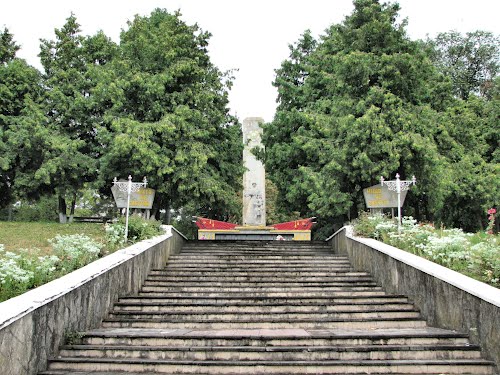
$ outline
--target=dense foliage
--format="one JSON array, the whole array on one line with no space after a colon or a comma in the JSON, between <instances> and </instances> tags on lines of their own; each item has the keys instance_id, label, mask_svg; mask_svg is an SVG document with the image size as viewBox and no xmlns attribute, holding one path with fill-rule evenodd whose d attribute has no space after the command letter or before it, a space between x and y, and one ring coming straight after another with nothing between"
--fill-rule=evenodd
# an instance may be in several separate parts
<instances>
[{"instance_id":1,"label":"dense foliage","mask_svg":"<svg viewBox=\"0 0 500 375\"><path fill-rule=\"evenodd\" d=\"M113 177L126 178L129 174L140 180L147 175L150 187L157 190L154 205L154 214L158 219L160 210L180 209L188 204L200 213L219 218L234 214L238 208L237 198L242 174L242 146L240 128L236 118L230 116L227 108L231 77L229 73L224 73L211 63L207 50L210 34L183 22L179 13L172 14L157 8L148 17L136 16L123 31L118 46L101 32L91 36L83 36L75 16L71 15L60 29L55 29L55 40L41 40L40 57L44 70L42 75L15 56L17 46L7 28L0 36L0 126L0 208L18 200L37 200L44 196L58 196L59 221L65 223L69 199L70 215L84 190L100 189L101 196L109 196Z\"/></svg>"},{"instance_id":2,"label":"dense foliage","mask_svg":"<svg viewBox=\"0 0 500 375\"><path fill-rule=\"evenodd\" d=\"M477 97L473 86L467 101L453 95L459 88L439 69L431 44L410 40L405 31L405 22L397 23L399 6L395 4L381 4L376 0L354 0L354 12L341 23L332 25L320 39L316 41L307 30L298 42L290 47L290 56L277 70L274 84L278 90L278 109L273 121L264 127L264 137L266 170L278 189L280 210L287 212L299 211L302 216L320 216L318 238L329 232L333 223L340 225L365 209L362 189L378 183L380 177L393 178L398 171L404 179L416 175L418 182L405 203L419 220L438 221L473 231L484 225L482 211L497 204L500 193L498 154L498 81L487 81L491 88L489 97Z\"/></svg>"},{"instance_id":3,"label":"dense foliage","mask_svg":"<svg viewBox=\"0 0 500 375\"><path fill-rule=\"evenodd\" d=\"M429 224L419 224L411 217L405 217L402 222L402 226L400 235L394 221L382 215L371 215L363 214L353 223L356 234L377 239L394 246L420 256L464 274L497 287L500 287L500 244L498 236L484 232L475 234L467 233L460 229L454 229L437 228Z\"/></svg>"}]
</instances>

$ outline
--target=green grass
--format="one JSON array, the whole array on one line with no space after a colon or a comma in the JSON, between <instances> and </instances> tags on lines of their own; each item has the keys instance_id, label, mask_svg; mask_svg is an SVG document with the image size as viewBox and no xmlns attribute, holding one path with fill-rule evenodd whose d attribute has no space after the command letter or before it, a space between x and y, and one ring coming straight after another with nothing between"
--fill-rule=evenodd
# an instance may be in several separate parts
<instances>
[{"instance_id":1,"label":"green grass","mask_svg":"<svg viewBox=\"0 0 500 375\"><path fill-rule=\"evenodd\" d=\"M105 243L105 235L104 224L96 223L70 223L66 224L37 222L0 222L0 244L4 244L6 250L14 252L21 248L39 248L43 254L47 254L51 253L52 249L48 241L57 235L76 234L84 234L94 239L99 242Z\"/></svg>"}]
</instances>

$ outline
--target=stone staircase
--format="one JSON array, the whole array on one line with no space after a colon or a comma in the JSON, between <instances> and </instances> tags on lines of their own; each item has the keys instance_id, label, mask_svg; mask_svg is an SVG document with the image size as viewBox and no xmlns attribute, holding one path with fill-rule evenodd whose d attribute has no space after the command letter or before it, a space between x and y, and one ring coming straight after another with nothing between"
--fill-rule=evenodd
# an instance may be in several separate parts
<instances>
[{"instance_id":1,"label":"stone staircase","mask_svg":"<svg viewBox=\"0 0 500 375\"><path fill-rule=\"evenodd\" d=\"M490 374L495 374L494 364L482 358L479 347L470 344L465 334L429 327L405 296L386 294L367 273L354 271L346 258L335 256L325 244L288 242L200 242L188 242L180 254L172 257L165 268L152 271L138 295L119 299L101 328L84 333L79 342L62 346L58 358L52 358L44 375L67 374L120 374L124 373L203 374Z\"/></svg>"}]
</instances>

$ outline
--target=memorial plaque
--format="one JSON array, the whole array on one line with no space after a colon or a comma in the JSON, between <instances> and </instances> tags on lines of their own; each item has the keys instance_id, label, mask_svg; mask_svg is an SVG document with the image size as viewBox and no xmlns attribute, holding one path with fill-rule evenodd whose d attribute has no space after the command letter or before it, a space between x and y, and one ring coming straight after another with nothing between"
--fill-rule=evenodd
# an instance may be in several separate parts
<instances>
[{"instance_id":1,"label":"memorial plaque","mask_svg":"<svg viewBox=\"0 0 500 375\"><path fill-rule=\"evenodd\" d=\"M155 190L148 188L141 188L136 192L132 192L130 196L130 208L151 209L152 207L155 195ZM118 208L126 208L127 204L127 193L119 190L117 186L113 186L111 189L116 204Z\"/></svg>"},{"instance_id":2,"label":"memorial plaque","mask_svg":"<svg viewBox=\"0 0 500 375\"><path fill-rule=\"evenodd\" d=\"M386 185L382 186L379 184L363 189L365 201L367 208L371 209L380 208L398 208L397 199L397 193L394 191L390 191ZM403 206L407 191L401 191L401 206Z\"/></svg>"}]
</instances>

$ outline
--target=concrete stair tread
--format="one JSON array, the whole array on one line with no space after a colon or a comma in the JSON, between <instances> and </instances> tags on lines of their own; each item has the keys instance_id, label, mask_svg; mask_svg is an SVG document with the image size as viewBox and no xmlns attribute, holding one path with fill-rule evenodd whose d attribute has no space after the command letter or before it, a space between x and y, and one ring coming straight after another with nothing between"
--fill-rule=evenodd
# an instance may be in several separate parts
<instances>
[{"instance_id":1,"label":"concrete stair tread","mask_svg":"<svg viewBox=\"0 0 500 375\"><path fill-rule=\"evenodd\" d=\"M216 299L211 301L195 302L190 303L162 302L130 302L124 301L115 303L115 306L128 306L147 307L151 306L166 307L201 307L208 306L212 307L215 306L230 307L228 306L237 307L255 307L255 303L245 302L220 302ZM375 301L365 302L352 301L338 302L326 304L310 303L306 301L300 301L297 303L293 304L289 302L282 302L278 301L274 302L272 300L258 305L260 307L266 307L283 306L281 307L308 306L322 308L337 306L350 306L354 305L367 306L375 306L387 304L392 305L410 306L414 309L413 305L407 302L379 302Z\"/></svg>"},{"instance_id":2,"label":"concrete stair tread","mask_svg":"<svg viewBox=\"0 0 500 375\"><path fill-rule=\"evenodd\" d=\"M276 297L259 296L249 297L241 296L213 297L205 297L201 296L199 297L185 296L167 297L172 300L177 300L188 299L202 303L206 300L210 301L227 300L241 300L252 301L256 300L265 301L288 301L293 300L298 301L317 300L321 300L328 304L333 303L338 299L342 299L343 300L348 299L353 301L366 299L368 297L355 295L336 297L321 297L311 296L298 296ZM407 300L407 297L403 295L377 295L369 298L378 299L403 299ZM154 300L166 299L165 297L159 296L142 297L140 296L130 296L128 297L121 297L119 301L124 301L132 299L139 299L148 298Z\"/></svg>"},{"instance_id":3,"label":"concrete stair tread","mask_svg":"<svg viewBox=\"0 0 500 375\"><path fill-rule=\"evenodd\" d=\"M372 351L422 351L445 350L477 351L481 348L477 345L457 344L452 345L448 344L424 345L367 345L345 346L336 346L332 345L326 346L309 345L293 346L195 346L164 346L160 345L156 346L138 345L81 345L65 345L60 348L64 350L123 350L160 351L223 351L227 352L231 351L246 352L277 352L281 351L298 352L354 352L359 351L363 352Z\"/></svg>"},{"instance_id":4,"label":"concrete stair tread","mask_svg":"<svg viewBox=\"0 0 500 375\"><path fill-rule=\"evenodd\" d=\"M65 357L61 358L51 358L50 362L65 362L69 363L74 362L102 363L111 362L123 364L157 364L189 365L204 366L214 365L223 366L232 366L236 364L240 366L254 366L258 365L273 366L326 366L331 365L344 366L348 365L365 366L393 366L408 365L421 366L444 365L483 365L492 366L494 362L483 359L454 359L432 360L331 360L309 361L299 360L301 361L261 361L257 360L251 361L246 360L242 361L236 361L226 360L216 361L174 360L161 360L118 358L96 358L74 357Z\"/></svg>"},{"instance_id":5,"label":"concrete stair tread","mask_svg":"<svg viewBox=\"0 0 500 375\"><path fill-rule=\"evenodd\" d=\"M155 311L151 312L133 311L127 311L119 310L112 313L120 314L124 316L129 315L138 315L142 314L147 315L186 315L190 316L195 315L214 315L219 314L223 315L227 314L242 315L248 315L248 312L241 311L227 312L223 312L220 310L207 310L201 311L197 310L185 311L176 311L175 313L168 311ZM305 314L309 313L299 310L285 310L287 311L271 312L265 312L263 313L271 315L292 314L296 313ZM367 311L360 309L356 310L344 309L345 310L326 311L323 313L366 313ZM375 308L368 311L368 312L375 313L380 313L389 312L393 313L399 311L397 310L379 308ZM418 314L419 310L413 307L410 309L399 310L402 312L414 312ZM317 314L319 311L310 311L309 314ZM257 311L251 314L259 314L259 312Z\"/></svg>"},{"instance_id":6,"label":"concrete stair tread","mask_svg":"<svg viewBox=\"0 0 500 375\"><path fill-rule=\"evenodd\" d=\"M123 337L131 336L138 337L205 337L228 338L253 338L257 337L268 338L294 338L298 337L303 338L323 338L327 337L342 338L351 338L374 337L378 338L403 337L457 337L464 338L468 335L464 333L432 327L424 327L426 328L406 329L376 329L367 331L356 329L336 329L332 330L326 329L304 329L300 328L290 329L243 329L206 330L186 329L145 329L123 328L101 328L84 332L84 335Z\"/></svg>"}]
</instances>

